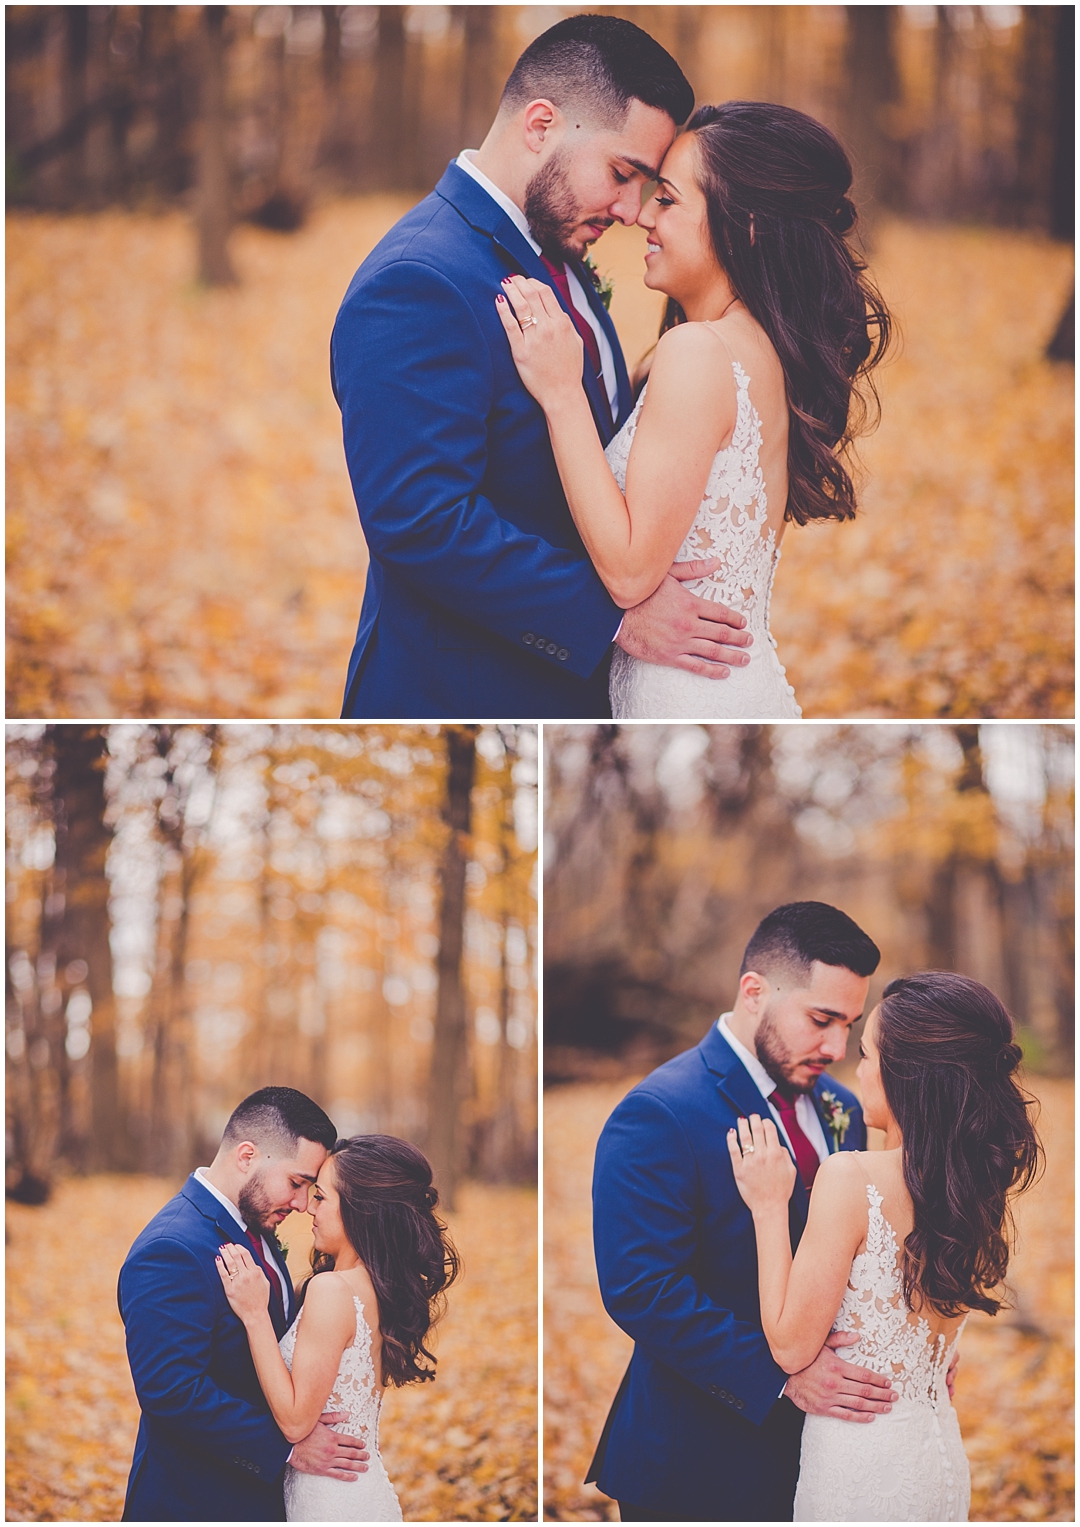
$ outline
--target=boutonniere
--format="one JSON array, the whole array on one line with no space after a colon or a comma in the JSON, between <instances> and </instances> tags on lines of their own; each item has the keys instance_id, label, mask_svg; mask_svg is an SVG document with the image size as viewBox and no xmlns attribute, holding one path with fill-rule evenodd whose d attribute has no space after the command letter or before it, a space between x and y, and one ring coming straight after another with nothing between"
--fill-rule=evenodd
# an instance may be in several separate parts
<instances>
[{"instance_id":1,"label":"boutonniere","mask_svg":"<svg viewBox=\"0 0 1080 1527\"><path fill-rule=\"evenodd\" d=\"M275 1245L285 1259L287 1260L289 1249L288 1243L283 1242L275 1233L273 1239Z\"/></svg>"},{"instance_id":2,"label":"boutonniere","mask_svg":"<svg viewBox=\"0 0 1080 1527\"><path fill-rule=\"evenodd\" d=\"M610 308L613 293L613 282L610 277L602 276L593 263L590 254L583 255L582 263L592 282L607 312Z\"/></svg>"},{"instance_id":3,"label":"boutonniere","mask_svg":"<svg viewBox=\"0 0 1080 1527\"><path fill-rule=\"evenodd\" d=\"M843 1142L851 1122L851 1112L845 1109L839 1098L831 1091L826 1090L819 1095L825 1116L825 1121L832 1135L838 1151Z\"/></svg>"}]
</instances>

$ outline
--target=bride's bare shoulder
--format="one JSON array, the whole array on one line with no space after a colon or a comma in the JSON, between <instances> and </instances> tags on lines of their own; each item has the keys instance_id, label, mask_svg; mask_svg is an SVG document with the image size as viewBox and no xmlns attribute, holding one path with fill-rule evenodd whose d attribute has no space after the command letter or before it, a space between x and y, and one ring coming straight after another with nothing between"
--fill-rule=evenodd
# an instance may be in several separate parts
<instances>
[{"instance_id":1,"label":"bride's bare shoulder","mask_svg":"<svg viewBox=\"0 0 1080 1527\"><path fill-rule=\"evenodd\" d=\"M711 414L735 416L736 390L730 355L708 324L687 322L666 331L657 344L649 375L649 398L656 402L660 397L677 407L706 407Z\"/></svg>"}]
</instances>

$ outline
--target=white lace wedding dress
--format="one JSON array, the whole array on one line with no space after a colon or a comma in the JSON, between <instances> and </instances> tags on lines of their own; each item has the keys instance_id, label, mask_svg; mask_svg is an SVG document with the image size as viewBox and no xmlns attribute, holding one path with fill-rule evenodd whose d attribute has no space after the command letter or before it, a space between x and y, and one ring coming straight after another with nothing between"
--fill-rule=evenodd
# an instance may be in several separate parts
<instances>
[{"instance_id":1,"label":"white lace wedding dress","mask_svg":"<svg viewBox=\"0 0 1080 1527\"><path fill-rule=\"evenodd\" d=\"M613 654L609 687L613 719L791 719L802 716L769 631L769 606L773 578L780 555L774 530L767 529L767 502L760 463L761 421L749 397L749 377L737 361L732 361L737 391L737 415L731 445L717 452L696 517L675 560L681 561L717 556L722 564L707 578L683 584L687 590L742 613L754 638L746 667L732 667L727 678L717 680L637 660L616 647ZM644 388L633 413L606 448L606 457L620 487L625 492L627 464L645 394Z\"/></svg>"},{"instance_id":2,"label":"white lace wedding dress","mask_svg":"<svg viewBox=\"0 0 1080 1527\"><path fill-rule=\"evenodd\" d=\"M881 1193L868 1182L869 1219L866 1250L854 1258L847 1290L832 1329L860 1332L860 1342L843 1350L843 1358L889 1377L899 1397L888 1414L878 1414L872 1423L862 1424L808 1415L803 1429L800 1470L794 1506L794 1521L927 1522L967 1521L970 1501L969 1468L945 1378L962 1330L962 1324L948 1344L943 1333L933 1340L926 1319L914 1317L903 1299L896 1235L881 1213Z\"/></svg>"},{"instance_id":3,"label":"white lace wedding dress","mask_svg":"<svg viewBox=\"0 0 1080 1527\"><path fill-rule=\"evenodd\" d=\"M350 1521L356 1523L403 1521L401 1509L378 1450L378 1428L381 1400L371 1354L371 1333L359 1297L353 1295L357 1328L352 1344L343 1352L336 1381L325 1409L348 1412L349 1421L336 1424L333 1430L361 1438L370 1455L367 1471L351 1482L304 1473L287 1466L284 1483L286 1521ZM296 1320L282 1338L279 1345L285 1364L291 1369L298 1327L303 1315L303 1307Z\"/></svg>"}]
</instances>

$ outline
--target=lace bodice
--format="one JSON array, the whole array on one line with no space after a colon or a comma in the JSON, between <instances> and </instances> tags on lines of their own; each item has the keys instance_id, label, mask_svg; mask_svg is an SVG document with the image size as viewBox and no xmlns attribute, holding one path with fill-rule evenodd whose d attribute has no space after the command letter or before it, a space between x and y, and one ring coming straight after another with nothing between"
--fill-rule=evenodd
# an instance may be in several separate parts
<instances>
[{"instance_id":1,"label":"lace bodice","mask_svg":"<svg viewBox=\"0 0 1080 1527\"><path fill-rule=\"evenodd\" d=\"M914 1316L903 1299L899 1249L895 1233L881 1211L882 1195L872 1183L867 1183L868 1221L866 1249L853 1260L849 1283L832 1329L859 1332L860 1342L847 1351L857 1355L845 1358L891 1377L895 1390L905 1399L936 1406L950 1403L944 1378L962 1333L963 1322L948 1343L943 1332L933 1339L926 1318Z\"/></svg>"},{"instance_id":2,"label":"lace bodice","mask_svg":"<svg viewBox=\"0 0 1080 1527\"><path fill-rule=\"evenodd\" d=\"M730 444L715 456L700 506L676 559L682 561L717 556L722 565L709 577L687 585L695 593L740 611L762 632L767 630L772 580L780 554L773 529L766 529L768 505L759 457L762 443L760 418L749 397L749 377L738 361L732 361L737 393L736 422ZM607 448L606 456L621 489L625 491L626 470L647 388L647 382L629 419Z\"/></svg>"},{"instance_id":3,"label":"lace bodice","mask_svg":"<svg viewBox=\"0 0 1080 1527\"><path fill-rule=\"evenodd\" d=\"M348 1421L335 1424L333 1430L361 1438L370 1455L369 1468L354 1481L348 1482L300 1472L289 1467L286 1471L285 1490L287 1521L401 1521L401 1510L377 1448L381 1399L372 1354L372 1336L360 1297L352 1295L357 1324L353 1341L342 1353L338 1373L325 1408L348 1413ZM283 1358L291 1372L298 1330L304 1308L278 1343Z\"/></svg>"},{"instance_id":4,"label":"lace bodice","mask_svg":"<svg viewBox=\"0 0 1080 1527\"><path fill-rule=\"evenodd\" d=\"M749 396L750 378L738 361L732 361L737 397L736 420L730 444L716 454L700 505L675 560L682 561L711 557L719 559L720 566L706 578L684 584L688 591L742 613L754 638L749 666L733 669L729 678L720 681L637 661L616 648L611 671L611 709L616 718L679 719L796 718L801 715L769 631L769 610L773 579L780 555L775 531L768 526L768 506L760 458L762 441L761 420ZM605 450L606 457L621 490L625 491L627 467L648 383L632 414Z\"/></svg>"},{"instance_id":5,"label":"lace bodice","mask_svg":"<svg viewBox=\"0 0 1080 1527\"><path fill-rule=\"evenodd\" d=\"M853 1259L849 1283L832 1329L859 1332L859 1342L842 1350L843 1359L889 1377L899 1398L867 1426L821 1415L808 1415L803 1426L799 1476L793 1512L795 1521L842 1522L949 1522L969 1519L970 1473L955 1411L947 1394L946 1375L963 1326L948 1343L943 1333L935 1339L925 1318L915 1318L903 1298L897 1237L881 1211L881 1193L868 1182L868 1227L866 1248Z\"/></svg>"}]
</instances>

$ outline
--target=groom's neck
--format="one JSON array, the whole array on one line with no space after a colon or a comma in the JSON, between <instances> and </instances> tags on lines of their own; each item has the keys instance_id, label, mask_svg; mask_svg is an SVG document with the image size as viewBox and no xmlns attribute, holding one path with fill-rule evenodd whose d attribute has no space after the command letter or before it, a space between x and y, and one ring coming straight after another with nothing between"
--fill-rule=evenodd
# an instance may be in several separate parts
<instances>
[{"instance_id":1,"label":"groom's neck","mask_svg":"<svg viewBox=\"0 0 1080 1527\"><path fill-rule=\"evenodd\" d=\"M523 162L520 148L507 140L507 136L493 126L480 148L472 155L472 162L479 171L520 208L524 210L529 173L533 167L530 162Z\"/></svg>"}]
</instances>

